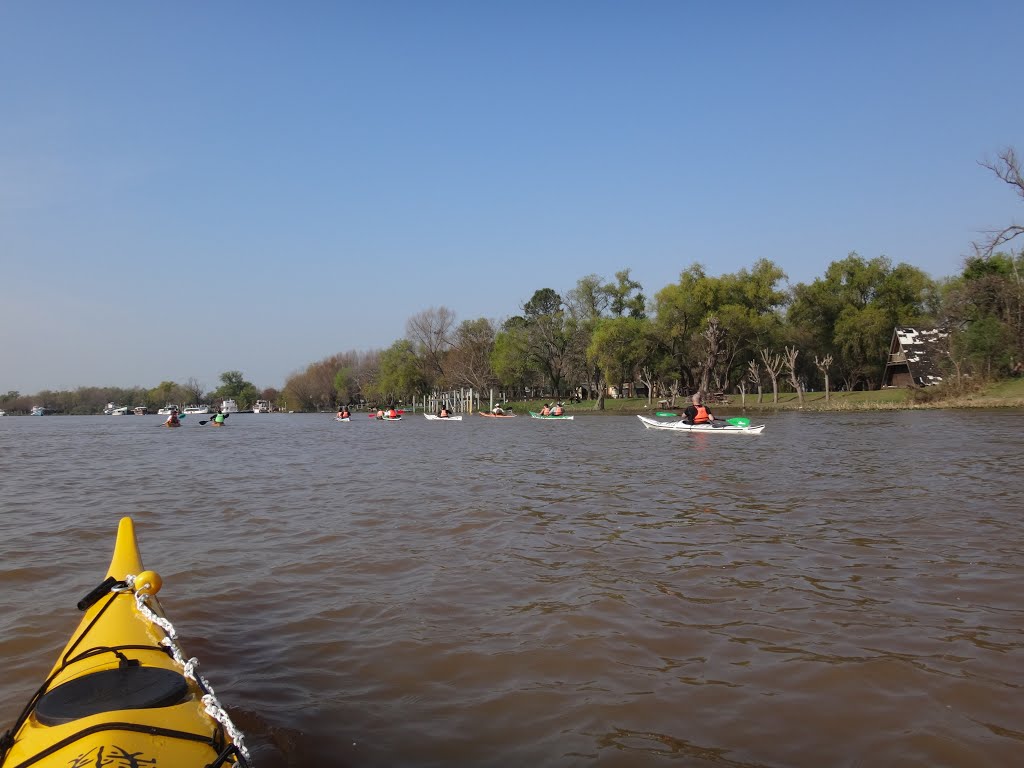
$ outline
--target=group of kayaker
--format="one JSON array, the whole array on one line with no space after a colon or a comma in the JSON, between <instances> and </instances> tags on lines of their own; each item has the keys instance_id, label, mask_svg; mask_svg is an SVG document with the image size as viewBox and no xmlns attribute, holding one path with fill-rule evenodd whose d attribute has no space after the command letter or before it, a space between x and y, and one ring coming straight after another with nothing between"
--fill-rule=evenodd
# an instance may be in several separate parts
<instances>
[{"instance_id":1,"label":"group of kayaker","mask_svg":"<svg viewBox=\"0 0 1024 768\"><path fill-rule=\"evenodd\" d=\"M172 406L165 422L165 426L170 427L178 427L182 425L177 407ZM227 414L218 411L214 417L209 421L215 426L223 426ZM207 422L199 422L204 425Z\"/></svg>"},{"instance_id":2,"label":"group of kayaker","mask_svg":"<svg viewBox=\"0 0 1024 768\"><path fill-rule=\"evenodd\" d=\"M558 402L550 405L546 403L540 411L540 416L560 416L564 415L564 408L562 403Z\"/></svg>"},{"instance_id":3,"label":"group of kayaker","mask_svg":"<svg viewBox=\"0 0 1024 768\"><path fill-rule=\"evenodd\" d=\"M401 415L397 409L393 405L385 409L378 409L376 413L376 417L378 420L397 419Z\"/></svg>"},{"instance_id":4,"label":"group of kayaker","mask_svg":"<svg viewBox=\"0 0 1024 768\"><path fill-rule=\"evenodd\" d=\"M351 417L351 414L348 405L343 405L339 407L336 418L343 419L347 419Z\"/></svg>"}]
</instances>

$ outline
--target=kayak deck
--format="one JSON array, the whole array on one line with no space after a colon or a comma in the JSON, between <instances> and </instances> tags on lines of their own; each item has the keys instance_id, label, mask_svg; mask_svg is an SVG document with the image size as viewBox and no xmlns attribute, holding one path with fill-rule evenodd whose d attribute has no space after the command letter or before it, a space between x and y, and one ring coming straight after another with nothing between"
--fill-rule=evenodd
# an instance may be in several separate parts
<instances>
[{"instance_id":1,"label":"kayak deck","mask_svg":"<svg viewBox=\"0 0 1024 768\"><path fill-rule=\"evenodd\" d=\"M42 686L0 744L0 764L3 768L111 765L244 768L251 765L241 737L192 663L185 659L155 595L163 583L157 573L144 570L131 518L122 518L106 580L78 604L85 614Z\"/></svg>"}]
</instances>

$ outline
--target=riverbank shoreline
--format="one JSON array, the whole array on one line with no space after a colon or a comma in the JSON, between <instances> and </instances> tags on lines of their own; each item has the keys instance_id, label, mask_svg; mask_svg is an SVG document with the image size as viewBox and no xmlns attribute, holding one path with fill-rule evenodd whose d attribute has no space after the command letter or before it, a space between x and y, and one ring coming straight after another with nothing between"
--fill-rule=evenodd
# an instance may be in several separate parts
<instances>
[{"instance_id":1,"label":"riverbank shoreline","mask_svg":"<svg viewBox=\"0 0 1024 768\"><path fill-rule=\"evenodd\" d=\"M712 411L719 415L739 413L767 413L796 410L826 412L975 409L1024 409L1024 380L1017 379L997 383L970 393L924 399L907 389L893 389L849 392L845 391L830 392L827 400L824 391L804 393L802 403L795 392L779 393L777 402L773 402L771 391L763 394L759 403L757 394L730 395L725 403L710 403ZM689 403L688 398L679 397L674 404L656 400L650 402L645 398L606 398L604 410L595 410L596 401L562 402L566 411L573 414L648 415L659 411L681 414ZM524 415L529 411L539 412L548 400L510 401L507 406L515 413Z\"/></svg>"}]
</instances>

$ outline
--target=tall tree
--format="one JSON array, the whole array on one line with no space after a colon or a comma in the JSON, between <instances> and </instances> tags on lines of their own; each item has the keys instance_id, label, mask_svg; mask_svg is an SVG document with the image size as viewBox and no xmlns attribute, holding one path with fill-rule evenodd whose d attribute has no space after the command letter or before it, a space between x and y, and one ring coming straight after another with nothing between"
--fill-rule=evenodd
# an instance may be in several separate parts
<instances>
[{"instance_id":1,"label":"tall tree","mask_svg":"<svg viewBox=\"0 0 1024 768\"><path fill-rule=\"evenodd\" d=\"M787 317L791 326L810 341L812 354L833 354L846 388L872 387L880 380L887 357L887 351L895 325L915 326L934 323L932 313L937 306L936 284L921 270L905 264L894 265L884 257L867 260L852 252L845 259L830 263L823 278L795 286Z\"/></svg>"},{"instance_id":2,"label":"tall tree","mask_svg":"<svg viewBox=\"0 0 1024 768\"><path fill-rule=\"evenodd\" d=\"M551 387L553 395L557 398L562 394L570 362L570 336L566 328L565 313L561 296L552 289L546 288L537 291L523 307L529 344L529 356L533 365L544 377Z\"/></svg>"},{"instance_id":3,"label":"tall tree","mask_svg":"<svg viewBox=\"0 0 1024 768\"><path fill-rule=\"evenodd\" d=\"M468 386L480 393L497 382L491 363L491 358L495 345L496 332L494 323L486 318L463 321L455 330L452 342L453 346L447 357L448 377L454 386Z\"/></svg>"},{"instance_id":4,"label":"tall tree","mask_svg":"<svg viewBox=\"0 0 1024 768\"><path fill-rule=\"evenodd\" d=\"M423 363L423 376L426 381L435 380L443 385L446 372L445 358L453 346L452 335L456 318L456 314L445 306L424 310L408 319L406 325L406 337L411 343L414 351Z\"/></svg>"},{"instance_id":5,"label":"tall tree","mask_svg":"<svg viewBox=\"0 0 1024 768\"><path fill-rule=\"evenodd\" d=\"M370 394L380 403L395 403L417 394L425 394L426 384L422 374L422 367L411 342L406 339L397 341L381 354L378 376L370 387Z\"/></svg>"}]
</instances>

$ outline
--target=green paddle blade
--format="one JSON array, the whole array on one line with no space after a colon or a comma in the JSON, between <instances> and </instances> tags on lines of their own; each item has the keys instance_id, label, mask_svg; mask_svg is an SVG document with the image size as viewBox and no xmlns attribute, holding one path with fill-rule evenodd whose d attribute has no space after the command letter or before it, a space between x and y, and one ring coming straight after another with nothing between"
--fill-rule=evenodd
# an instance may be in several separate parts
<instances>
[{"instance_id":1,"label":"green paddle blade","mask_svg":"<svg viewBox=\"0 0 1024 768\"><path fill-rule=\"evenodd\" d=\"M663 411L658 411L654 414L659 417L676 417L677 415L676 413Z\"/></svg>"},{"instance_id":2,"label":"green paddle blade","mask_svg":"<svg viewBox=\"0 0 1024 768\"><path fill-rule=\"evenodd\" d=\"M735 417L733 418L729 418L724 421L729 424L740 427L746 427L750 425L750 419L745 417Z\"/></svg>"}]
</instances>

